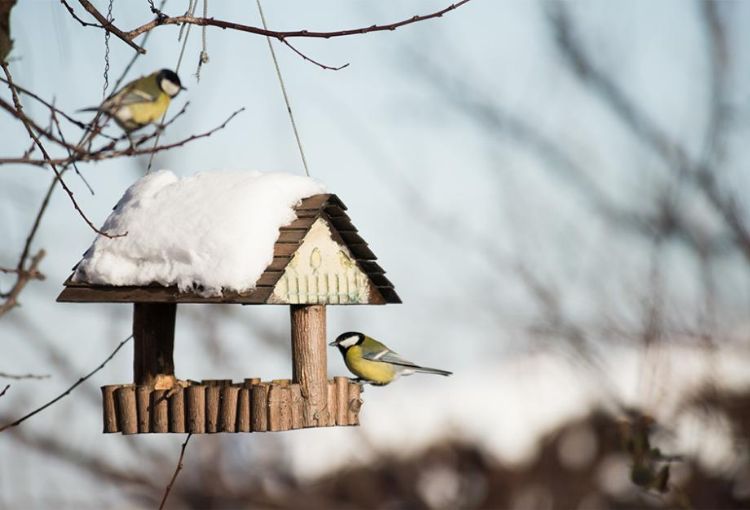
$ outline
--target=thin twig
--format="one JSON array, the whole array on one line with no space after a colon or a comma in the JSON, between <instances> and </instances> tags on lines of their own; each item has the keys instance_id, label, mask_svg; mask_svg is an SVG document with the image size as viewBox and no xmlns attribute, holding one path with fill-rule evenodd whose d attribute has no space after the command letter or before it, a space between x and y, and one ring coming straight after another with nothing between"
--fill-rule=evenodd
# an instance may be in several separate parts
<instances>
[{"instance_id":1,"label":"thin twig","mask_svg":"<svg viewBox=\"0 0 750 510\"><path fill-rule=\"evenodd\" d=\"M6 62L0 62L0 66L3 70L7 79L7 83L11 91L13 99L19 118L26 128L29 135L34 141L48 163L56 175L60 184L68 195L75 208L90 228L98 234L110 238L121 237L127 234L119 234L111 235L98 229L85 214L75 199L73 193L66 184L52 159L39 139L35 134L31 124L22 107Z\"/></svg>"},{"instance_id":2,"label":"thin twig","mask_svg":"<svg viewBox=\"0 0 750 510\"><path fill-rule=\"evenodd\" d=\"M181 450L177 465L172 477L168 485L166 486L164 494L159 507L159 510L163 510L171 490L175 482L177 477L183 466L183 461L186 447L193 433L188 433L187 437L181 447Z\"/></svg>"},{"instance_id":3,"label":"thin twig","mask_svg":"<svg viewBox=\"0 0 750 510\"><path fill-rule=\"evenodd\" d=\"M0 397L4 396L7 391L10 387L10 384L7 384L4 388L0 393Z\"/></svg>"},{"instance_id":4,"label":"thin twig","mask_svg":"<svg viewBox=\"0 0 750 510\"><path fill-rule=\"evenodd\" d=\"M82 377L61 394L40 407L28 413L22 417L12 422L0 427L0 433L10 428L18 426L18 425L49 407L68 395L76 388L103 368L117 353L125 344L133 338L131 335L119 343L117 347L112 352L99 366L86 375Z\"/></svg>"},{"instance_id":5,"label":"thin twig","mask_svg":"<svg viewBox=\"0 0 750 510\"><path fill-rule=\"evenodd\" d=\"M129 42L136 37L159 26L181 24L185 23L203 26L212 26L224 29L229 29L271 37L279 40L292 37L325 38L325 39L383 31L392 31L404 26L431 19L440 17L447 13L456 9L470 1L471 0L462 0L438 11L424 15L417 15L394 23L329 32L304 30L288 31L276 31L210 18L198 18L191 16L159 17L147 23L128 32L120 32Z\"/></svg>"},{"instance_id":6,"label":"thin twig","mask_svg":"<svg viewBox=\"0 0 750 510\"><path fill-rule=\"evenodd\" d=\"M14 80L14 86L17 91L34 99L53 111L60 115L67 120L82 129L87 130L89 129L89 125L74 118L67 114L62 110L56 107L33 92L19 85ZM7 80L0 76L0 82L8 84Z\"/></svg>"},{"instance_id":7,"label":"thin twig","mask_svg":"<svg viewBox=\"0 0 750 510\"><path fill-rule=\"evenodd\" d=\"M0 378L16 380L30 379L41 380L50 378L50 375L44 375L30 374L32 373L26 374L11 374L3 372L0 372Z\"/></svg>"},{"instance_id":8,"label":"thin twig","mask_svg":"<svg viewBox=\"0 0 750 510\"><path fill-rule=\"evenodd\" d=\"M140 54L145 54L146 50L132 41L132 36L125 34L96 9L88 0L78 0L85 10L91 14L102 26L106 30L107 30L123 41L134 49Z\"/></svg>"},{"instance_id":9,"label":"thin twig","mask_svg":"<svg viewBox=\"0 0 750 510\"><path fill-rule=\"evenodd\" d=\"M49 161L44 159L14 158L0 158L0 164L6 164L10 163L35 165L39 166L48 164L51 162L57 165L68 165L74 162L100 161L127 156L134 156L152 154L182 146L199 139L209 137L216 132L225 128L232 119L246 109L243 107L233 113L220 125L208 131L190 136L184 139L170 144L166 144L144 149L139 149L138 147L153 137L158 135L154 133L134 142L132 147L128 147L120 150L114 150L111 144L104 148L96 151L73 157L53 159Z\"/></svg>"},{"instance_id":10,"label":"thin twig","mask_svg":"<svg viewBox=\"0 0 750 510\"><path fill-rule=\"evenodd\" d=\"M295 47L285 39L279 40L288 47L294 52L302 58L307 61L325 70L330 70L337 71L347 67L350 65L350 62L337 67L329 66L321 63L311 58L304 54Z\"/></svg>"},{"instance_id":11,"label":"thin twig","mask_svg":"<svg viewBox=\"0 0 750 510\"><path fill-rule=\"evenodd\" d=\"M65 144L69 157L73 157L73 151L67 147L67 142L63 134L60 123L53 109L51 113L51 117L61 141ZM75 162L73 162L72 166L77 176L78 176L88 189L92 196L95 195L93 188L80 172Z\"/></svg>"},{"instance_id":12,"label":"thin twig","mask_svg":"<svg viewBox=\"0 0 750 510\"><path fill-rule=\"evenodd\" d=\"M79 150L75 147L69 146L62 140L56 137L52 131L46 129L39 125L31 119L27 117L28 124L33 130L51 142L64 147L69 150ZM0 98L0 109L7 111L10 114L17 119L22 120L18 113L17 109L11 104ZM34 141L32 137L32 147L36 147L35 139ZM24 153L30 152L28 150Z\"/></svg>"},{"instance_id":13,"label":"thin twig","mask_svg":"<svg viewBox=\"0 0 750 510\"><path fill-rule=\"evenodd\" d=\"M100 28L104 29L105 27L99 24L87 22L78 17L73 8L64 0L60 0L61 4L65 7L73 18L77 21L84 27L91 27Z\"/></svg>"}]
</instances>

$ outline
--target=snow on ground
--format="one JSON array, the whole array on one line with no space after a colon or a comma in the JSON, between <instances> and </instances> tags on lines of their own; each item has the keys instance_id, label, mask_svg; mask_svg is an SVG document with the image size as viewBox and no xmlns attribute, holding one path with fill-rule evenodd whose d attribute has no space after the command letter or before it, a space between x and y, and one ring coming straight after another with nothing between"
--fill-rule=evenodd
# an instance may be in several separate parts
<instances>
[{"instance_id":1,"label":"snow on ground","mask_svg":"<svg viewBox=\"0 0 750 510\"><path fill-rule=\"evenodd\" d=\"M223 289L241 291L250 290L272 259L279 228L295 219L294 206L300 199L326 191L324 186L310 178L290 174L243 171L204 172L180 179L171 171L161 170L142 177L127 190L101 229L110 234L128 234L122 237L110 238L98 236L79 264L73 277L74 281L121 286L157 283L167 286L176 284L181 291L198 287L203 295L219 295Z\"/></svg>"},{"instance_id":2,"label":"snow on ground","mask_svg":"<svg viewBox=\"0 0 750 510\"><path fill-rule=\"evenodd\" d=\"M710 350L698 347L665 346L646 353L630 348L613 348L607 353L602 370L592 371L561 356L548 352L523 355L448 378L415 375L381 388L365 386L360 428L320 429L289 434L290 453L296 473L303 477L312 477L349 465L369 462L375 450L405 457L444 439L461 438L479 443L491 456L505 463L522 463L533 458L540 438L570 420L585 417L594 407L601 407L617 416L622 416L621 406L636 406L672 427L674 444L669 444L669 451L695 455L708 467L726 465L735 453L720 423L697 419L695 415L681 411L680 405L703 385L712 384L727 391L747 388L750 384L750 353L741 349Z\"/></svg>"}]
</instances>

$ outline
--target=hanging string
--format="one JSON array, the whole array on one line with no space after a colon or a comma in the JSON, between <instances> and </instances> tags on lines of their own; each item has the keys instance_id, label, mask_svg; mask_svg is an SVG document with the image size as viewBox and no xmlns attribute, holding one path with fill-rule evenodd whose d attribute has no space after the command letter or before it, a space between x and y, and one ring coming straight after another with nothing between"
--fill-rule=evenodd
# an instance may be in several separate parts
<instances>
[{"instance_id":1,"label":"hanging string","mask_svg":"<svg viewBox=\"0 0 750 510\"><path fill-rule=\"evenodd\" d=\"M192 25L188 23L185 32L184 37L174 72L178 74L182 62ZM192 17L194 14L195 8L197 5L197 0L191 0L188 7L186 14ZM150 173L156 152L151 152L148 163L146 173ZM157 147L162 133L158 133L154 141L154 148ZM168 111L165 111L160 122L163 125ZM182 36L182 29L181 28L178 38L178 42Z\"/></svg>"},{"instance_id":2,"label":"hanging string","mask_svg":"<svg viewBox=\"0 0 750 510\"><path fill-rule=\"evenodd\" d=\"M106 97L107 90L109 86L109 78L110 62L109 58L110 52L110 31L105 28L105 63L103 75L104 80L102 94L103 99L107 98ZM110 24L113 20L113 1L115 0L110 0L108 7L107 17L106 18Z\"/></svg>"},{"instance_id":3,"label":"hanging string","mask_svg":"<svg viewBox=\"0 0 750 510\"><path fill-rule=\"evenodd\" d=\"M203 65L209 63L209 56L207 52L207 27L205 24L202 28L202 49L199 58L199 62L196 71L195 76L197 81L200 82L200 75L201 69ZM203 7L203 17L206 18L208 17L208 0L204 0Z\"/></svg>"},{"instance_id":4,"label":"hanging string","mask_svg":"<svg viewBox=\"0 0 750 510\"><path fill-rule=\"evenodd\" d=\"M282 76L272 43L271 38L267 35L267 41L272 58L280 85L283 96L287 109L292 127L300 153L306 175L310 178L310 174L301 141L295 121L289 99ZM256 0L256 2L264 30L268 30L264 14L261 5L260 0Z\"/></svg>"}]
</instances>

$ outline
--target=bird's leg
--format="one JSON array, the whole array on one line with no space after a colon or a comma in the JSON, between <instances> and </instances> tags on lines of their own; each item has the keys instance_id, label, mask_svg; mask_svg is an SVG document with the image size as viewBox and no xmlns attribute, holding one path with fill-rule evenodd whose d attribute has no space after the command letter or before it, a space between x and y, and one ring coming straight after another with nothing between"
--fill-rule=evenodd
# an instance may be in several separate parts
<instances>
[{"instance_id":1,"label":"bird's leg","mask_svg":"<svg viewBox=\"0 0 750 510\"><path fill-rule=\"evenodd\" d=\"M131 151L135 151L136 147L131 136L131 133L128 131L126 131L126 135L129 142L130 149Z\"/></svg>"}]
</instances>

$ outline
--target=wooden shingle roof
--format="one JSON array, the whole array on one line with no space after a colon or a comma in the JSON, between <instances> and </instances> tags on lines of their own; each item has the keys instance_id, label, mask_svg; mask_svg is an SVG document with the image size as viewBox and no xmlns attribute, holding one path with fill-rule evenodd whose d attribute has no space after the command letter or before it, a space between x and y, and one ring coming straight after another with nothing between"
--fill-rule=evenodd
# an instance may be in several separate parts
<instances>
[{"instance_id":1,"label":"wooden shingle roof","mask_svg":"<svg viewBox=\"0 0 750 510\"><path fill-rule=\"evenodd\" d=\"M196 292L180 292L176 286L167 287L156 284L145 286L118 286L96 285L73 281L70 277L65 283L65 288L57 298L58 302L142 302L275 304L271 299L275 286L308 232L317 219L323 219L329 226L334 241L348 249L357 266L369 280L369 304L401 303L392 283L385 277L385 271L375 262L376 257L348 217L344 203L334 194L320 194L303 199L295 209L297 218L287 226L281 227L274 249L274 259L257 281L255 289L242 293L226 291L220 296L205 297Z\"/></svg>"}]
</instances>

